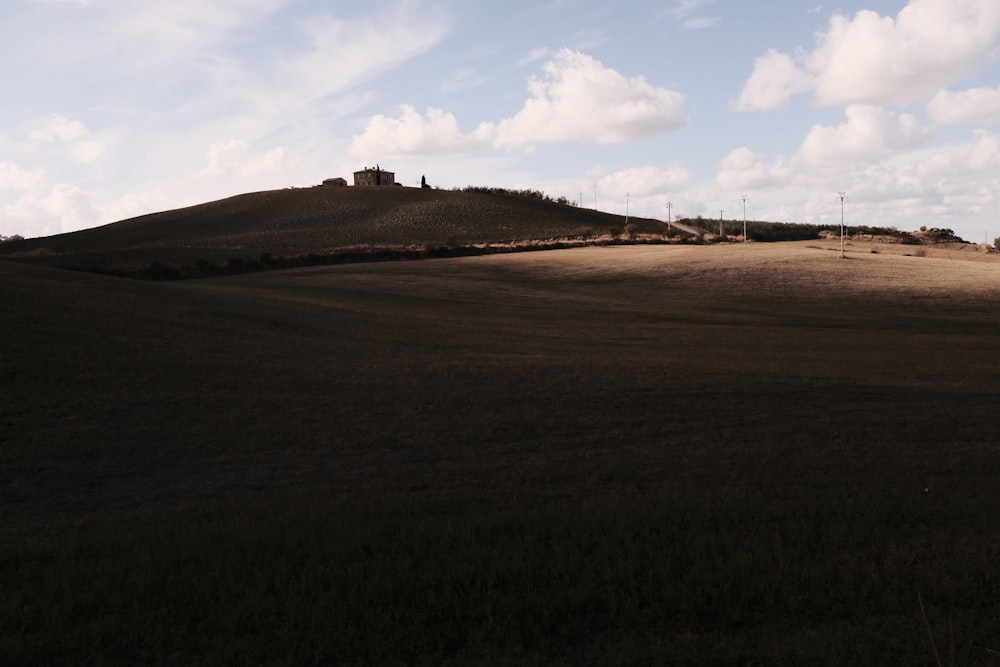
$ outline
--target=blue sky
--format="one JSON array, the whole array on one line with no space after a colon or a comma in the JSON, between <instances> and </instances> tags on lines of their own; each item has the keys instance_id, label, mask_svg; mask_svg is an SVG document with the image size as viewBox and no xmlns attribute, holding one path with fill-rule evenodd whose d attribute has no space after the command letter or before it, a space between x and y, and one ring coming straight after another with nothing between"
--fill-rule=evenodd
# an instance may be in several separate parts
<instances>
[{"instance_id":1,"label":"blue sky","mask_svg":"<svg viewBox=\"0 0 1000 667\"><path fill-rule=\"evenodd\" d=\"M1000 4L995 0L844 0L834 5L769 0L684 0L620 3L568 0L533 2L382 0L376 3L305 0L173 0L166 4L124 0L7 0L0 9L0 76L5 102L0 107L0 234L49 235L257 190L306 186L377 163L414 187L422 176L440 188L485 185L542 190L606 210L665 218L669 200L673 216L742 217L741 197L746 194L750 219L820 223L840 221L839 191L847 192L846 222L914 229L922 225L948 227L976 243L1000 235Z\"/></svg>"}]
</instances>

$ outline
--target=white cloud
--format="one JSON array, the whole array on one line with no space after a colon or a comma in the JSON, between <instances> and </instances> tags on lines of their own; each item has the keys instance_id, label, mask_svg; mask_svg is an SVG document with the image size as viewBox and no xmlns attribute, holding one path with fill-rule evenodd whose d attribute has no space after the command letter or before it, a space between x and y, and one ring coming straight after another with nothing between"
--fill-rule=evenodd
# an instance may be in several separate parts
<instances>
[{"instance_id":1,"label":"white cloud","mask_svg":"<svg viewBox=\"0 0 1000 667\"><path fill-rule=\"evenodd\" d=\"M959 161L964 166L964 170L973 173L981 174L985 172L988 173L1000 168L1000 136L982 131L978 131L977 136L977 141ZM1000 177L994 176L994 181L1000 180Z\"/></svg>"},{"instance_id":2,"label":"white cloud","mask_svg":"<svg viewBox=\"0 0 1000 667\"><path fill-rule=\"evenodd\" d=\"M484 75L476 69L469 67L464 67L455 71L449 79L442 83L441 88L442 92L448 94L452 94L483 85L490 80L488 76Z\"/></svg>"},{"instance_id":3,"label":"white cloud","mask_svg":"<svg viewBox=\"0 0 1000 667\"><path fill-rule=\"evenodd\" d=\"M40 186L43 180L43 173L39 170L28 171L15 164L3 161L0 161L0 190L20 190L25 191L35 189Z\"/></svg>"},{"instance_id":4,"label":"white cloud","mask_svg":"<svg viewBox=\"0 0 1000 667\"><path fill-rule=\"evenodd\" d=\"M332 17L321 18L313 17L300 28L308 45L307 52L287 60L282 67L282 77L297 83L296 87L313 99L337 92L397 65L407 59L426 51L442 39L449 29L449 21L439 14L422 9L416 2L403 2L395 4L392 12L386 12L372 19L357 21L347 21Z\"/></svg>"},{"instance_id":5,"label":"white cloud","mask_svg":"<svg viewBox=\"0 0 1000 667\"><path fill-rule=\"evenodd\" d=\"M810 76L800 69L791 56L772 49L756 59L752 74L734 105L735 109L741 111L767 111L786 107L792 95L808 90L811 84Z\"/></svg>"},{"instance_id":6,"label":"white cloud","mask_svg":"<svg viewBox=\"0 0 1000 667\"><path fill-rule=\"evenodd\" d=\"M717 173L717 183L725 190L766 190L783 187L788 184L791 175L791 171L787 162L781 158L769 163L745 146L734 150L725 157L718 166Z\"/></svg>"},{"instance_id":7,"label":"white cloud","mask_svg":"<svg viewBox=\"0 0 1000 667\"><path fill-rule=\"evenodd\" d=\"M552 53L550 49L543 47L533 49L515 64L518 66L523 66L537 62L549 57Z\"/></svg>"},{"instance_id":8,"label":"white cloud","mask_svg":"<svg viewBox=\"0 0 1000 667\"><path fill-rule=\"evenodd\" d=\"M852 201L866 219L878 220L878 224L891 224L906 228L914 228L922 224L949 227L966 234L968 240L977 241L981 232L970 232L970 218L985 215L991 226L995 218L992 213L1000 203L998 195L1000 160L1000 136L979 131L974 141L962 145L925 150L899 156L857 174L851 187Z\"/></svg>"},{"instance_id":9,"label":"white cloud","mask_svg":"<svg viewBox=\"0 0 1000 667\"><path fill-rule=\"evenodd\" d=\"M105 153L106 146L102 141L96 140L84 141L74 143L71 148L71 154L74 160L81 163L94 163L101 159Z\"/></svg>"},{"instance_id":10,"label":"white cloud","mask_svg":"<svg viewBox=\"0 0 1000 667\"><path fill-rule=\"evenodd\" d=\"M720 208L728 196L733 208L740 194L748 194L753 205L752 217L757 219L823 223L838 223L840 213L837 191L845 191L849 198L846 211L848 223L915 229L921 225L950 227L970 241L982 239L983 225L996 226L994 212L1000 205L1000 135L978 130L968 142L941 147L920 148L901 151L874 164L840 163L810 163L796 156L764 157L744 148L734 150L719 164L717 182L722 192L704 192L697 197L704 212ZM683 213L694 212L686 205Z\"/></svg>"},{"instance_id":11,"label":"white cloud","mask_svg":"<svg viewBox=\"0 0 1000 667\"><path fill-rule=\"evenodd\" d=\"M275 174L280 173L288 156L284 148L278 147L261 154L254 154L251 147L250 143L244 140L229 140L229 141L213 143L210 147L205 157L207 165L203 173L210 175L230 175L244 178L264 174Z\"/></svg>"},{"instance_id":12,"label":"white cloud","mask_svg":"<svg viewBox=\"0 0 1000 667\"><path fill-rule=\"evenodd\" d=\"M994 57L1000 37L1000 4L993 0L911 0L894 19L869 10L860 11L851 19L838 15L832 16L827 32L818 35L815 50L790 55L771 52L759 60L735 107L741 110L767 110L783 106L791 94L802 91L795 85L808 80L816 105L835 106L855 103L886 104L924 101L938 89L966 78Z\"/></svg>"},{"instance_id":13,"label":"white cloud","mask_svg":"<svg viewBox=\"0 0 1000 667\"><path fill-rule=\"evenodd\" d=\"M715 3L715 0L676 0L667 11L675 20L679 21L684 29L702 29L710 27L720 22L722 18L715 16L706 16L701 14L703 9Z\"/></svg>"},{"instance_id":14,"label":"white cloud","mask_svg":"<svg viewBox=\"0 0 1000 667\"><path fill-rule=\"evenodd\" d=\"M856 161L873 161L883 159L897 152L914 148L930 136L931 129L921 126L916 118L909 114L896 114L875 106L856 104L846 107L847 121L836 127L814 126L801 145L797 157L803 162L813 164L827 164Z\"/></svg>"},{"instance_id":15,"label":"white cloud","mask_svg":"<svg viewBox=\"0 0 1000 667\"><path fill-rule=\"evenodd\" d=\"M120 0L113 0L96 6L100 12L101 30L112 39L115 46L127 45L132 56L127 63L131 68L147 67L152 64L197 59L210 52L224 37L240 27L272 12L284 4L284 0L172 0L168 3L137 3Z\"/></svg>"},{"instance_id":16,"label":"white cloud","mask_svg":"<svg viewBox=\"0 0 1000 667\"><path fill-rule=\"evenodd\" d=\"M539 143L580 142L615 143L651 137L686 125L683 97L677 92L652 86L641 77L627 78L590 57L565 48L544 66L545 79L533 78L528 82L532 96L517 114L498 123L483 122L471 133L463 134L454 115L432 107L423 116L410 105L403 105L401 115L393 119L380 114L371 118L362 133L354 136L350 151L357 155L408 155L457 153L473 151L491 146L502 149L519 148L530 150Z\"/></svg>"},{"instance_id":17,"label":"white cloud","mask_svg":"<svg viewBox=\"0 0 1000 667\"><path fill-rule=\"evenodd\" d=\"M531 78L529 85L531 97L517 114L494 125L485 124L477 131L481 134L493 133L496 148L532 148L536 143L555 142L581 142L614 143L646 138L674 130L686 125L683 95L670 89L652 86L642 77L627 78L587 55L563 48L543 67L545 78Z\"/></svg>"},{"instance_id":18,"label":"white cloud","mask_svg":"<svg viewBox=\"0 0 1000 667\"><path fill-rule=\"evenodd\" d=\"M108 221L119 221L154 212L167 210L177 206L157 187L153 187L125 193L110 201L110 203L101 207L100 212L101 219Z\"/></svg>"},{"instance_id":19,"label":"white cloud","mask_svg":"<svg viewBox=\"0 0 1000 667\"><path fill-rule=\"evenodd\" d=\"M941 90L932 99L928 105L928 112L935 123L942 124L992 124L1000 120L1000 88L976 88L957 92Z\"/></svg>"},{"instance_id":20,"label":"white cloud","mask_svg":"<svg viewBox=\"0 0 1000 667\"><path fill-rule=\"evenodd\" d=\"M44 125L30 132L29 139L36 145L57 143L69 146L69 155L77 162L84 163L94 163L104 155L106 147L103 141L89 138L90 134L82 122L66 118L55 113Z\"/></svg>"},{"instance_id":21,"label":"white cloud","mask_svg":"<svg viewBox=\"0 0 1000 667\"><path fill-rule=\"evenodd\" d=\"M689 185L689 172L678 164L666 167L648 166L631 168L612 173L604 176L598 180L598 189L601 193L623 196L627 193L631 196L639 198L653 196L662 197L664 193L676 191Z\"/></svg>"},{"instance_id":22,"label":"white cloud","mask_svg":"<svg viewBox=\"0 0 1000 667\"><path fill-rule=\"evenodd\" d=\"M48 123L44 126L31 132L29 136L32 139L39 142L53 142L57 140L68 143L86 136L87 131L84 125L79 121L72 120L56 114L52 116Z\"/></svg>"},{"instance_id":23,"label":"white cloud","mask_svg":"<svg viewBox=\"0 0 1000 667\"><path fill-rule=\"evenodd\" d=\"M488 146L488 141L474 135L463 135L453 114L434 108L428 108L426 115L422 115L409 105L403 105L401 115L397 118L390 118L383 115L377 115L371 118L362 134L355 136L350 149L351 153L358 156L401 155L435 155L467 152Z\"/></svg>"},{"instance_id":24,"label":"white cloud","mask_svg":"<svg viewBox=\"0 0 1000 667\"><path fill-rule=\"evenodd\" d=\"M100 216L91 196L78 187L66 184L57 184L46 194L27 193L14 203L0 209L0 219L13 230L28 230L20 233L29 236L48 235L67 232L91 227Z\"/></svg>"}]
</instances>

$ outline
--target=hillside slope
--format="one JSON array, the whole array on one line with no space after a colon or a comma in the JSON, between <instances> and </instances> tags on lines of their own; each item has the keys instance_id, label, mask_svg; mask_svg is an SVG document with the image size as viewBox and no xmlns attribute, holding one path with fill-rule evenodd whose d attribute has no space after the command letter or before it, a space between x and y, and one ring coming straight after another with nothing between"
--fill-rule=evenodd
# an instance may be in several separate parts
<instances>
[{"instance_id":1,"label":"hillside slope","mask_svg":"<svg viewBox=\"0 0 1000 667\"><path fill-rule=\"evenodd\" d=\"M264 253L284 257L330 253L339 249L362 246L378 248L449 244L492 243L620 233L625 225L622 216L520 196L410 188L340 187L318 187L249 193L181 209L155 213L83 231L5 244L0 249L0 257L78 268L132 270L157 262L168 264L188 264L201 260L216 263L234 258L253 259ZM630 220L641 228L659 228L659 221L634 218Z\"/></svg>"},{"instance_id":2,"label":"hillside slope","mask_svg":"<svg viewBox=\"0 0 1000 667\"><path fill-rule=\"evenodd\" d=\"M177 282L141 282L0 261L0 517L0 655L11 665L426 664L914 665L930 663L927 635L962 652L954 664L992 665L1000 606L997 405L1000 400L1000 257L931 249L922 257L850 247L846 260L833 242L620 246L410 262L326 266Z\"/></svg>"}]
</instances>

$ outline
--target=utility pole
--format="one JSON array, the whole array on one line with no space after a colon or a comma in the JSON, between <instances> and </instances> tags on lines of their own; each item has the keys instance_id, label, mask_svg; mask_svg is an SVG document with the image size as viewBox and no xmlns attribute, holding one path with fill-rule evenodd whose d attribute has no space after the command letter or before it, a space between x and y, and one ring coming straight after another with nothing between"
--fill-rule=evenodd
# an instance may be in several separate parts
<instances>
[{"instance_id":1,"label":"utility pole","mask_svg":"<svg viewBox=\"0 0 1000 667\"><path fill-rule=\"evenodd\" d=\"M841 252L840 257L845 258L845 238L844 215L844 201L847 199L846 192L839 192L838 195L841 205Z\"/></svg>"},{"instance_id":2,"label":"utility pole","mask_svg":"<svg viewBox=\"0 0 1000 667\"><path fill-rule=\"evenodd\" d=\"M628 225L629 211L629 205L630 193L626 192L626 205L625 224Z\"/></svg>"},{"instance_id":3,"label":"utility pole","mask_svg":"<svg viewBox=\"0 0 1000 667\"><path fill-rule=\"evenodd\" d=\"M597 206L597 184L595 184L593 188L594 190L594 210L596 211L598 207Z\"/></svg>"},{"instance_id":4,"label":"utility pole","mask_svg":"<svg viewBox=\"0 0 1000 667\"><path fill-rule=\"evenodd\" d=\"M720 210L719 231L720 238L723 234L723 214L724 210Z\"/></svg>"},{"instance_id":5,"label":"utility pole","mask_svg":"<svg viewBox=\"0 0 1000 667\"><path fill-rule=\"evenodd\" d=\"M673 208L672 202L669 201L665 204L668 211L668 230L672 228L672 206Z\"/></svg>"},{"instance_id":6,"label":"utility pole","mask_svg":"<svg viewBox=\"0 0 1000 667\"><path fill-rule=\"evenodd\" d=\"M746 215L746 205L748 197L744 194L741 198L743 205L743 231L744 243L747 243Z\"/></svg>"}]
</instances>

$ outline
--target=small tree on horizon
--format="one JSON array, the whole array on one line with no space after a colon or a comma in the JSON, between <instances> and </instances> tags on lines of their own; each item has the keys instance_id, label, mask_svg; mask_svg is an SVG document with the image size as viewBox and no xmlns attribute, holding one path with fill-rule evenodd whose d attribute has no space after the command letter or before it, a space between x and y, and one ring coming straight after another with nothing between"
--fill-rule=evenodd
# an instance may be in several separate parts
<instances>
[{"instance_id":1,"label":"small tree on horizon","mask_svg":"<svg viewBox=\"0 0 1000 667\"><path fill-rule=\"evenodd\" d=\"M994 239L994 246L999 252L1000 250L1000 237L998 237Z\"/></svg>"}]
</instances>

